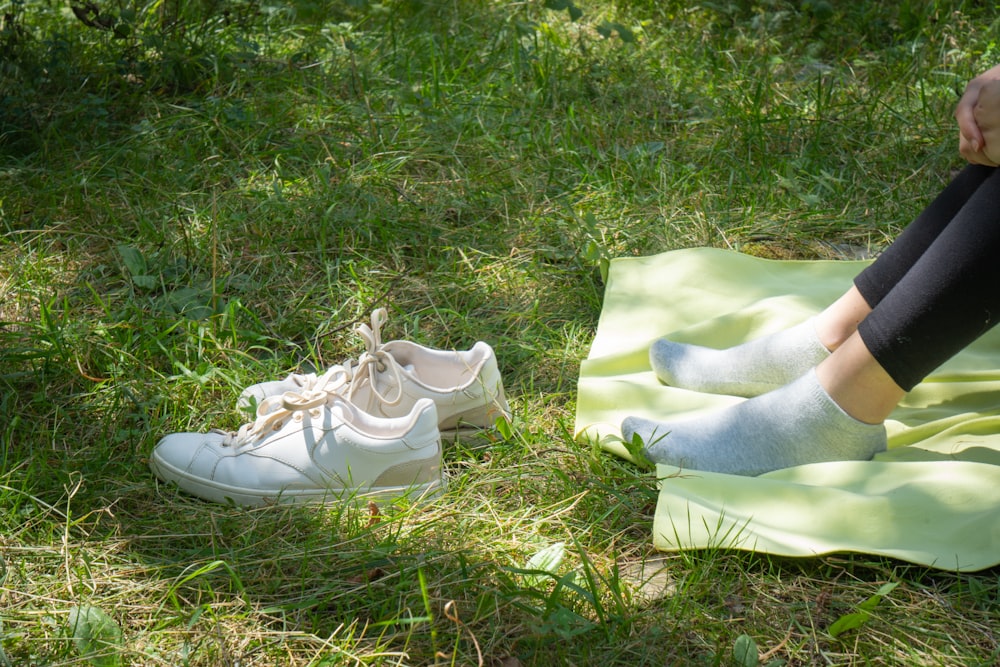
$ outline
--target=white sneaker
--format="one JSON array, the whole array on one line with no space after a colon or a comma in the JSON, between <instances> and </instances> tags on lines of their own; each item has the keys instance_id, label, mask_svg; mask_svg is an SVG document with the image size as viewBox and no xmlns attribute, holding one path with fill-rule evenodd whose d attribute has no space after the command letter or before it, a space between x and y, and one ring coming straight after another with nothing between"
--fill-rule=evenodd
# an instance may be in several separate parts
<instances>
[{"instance_id":1,"label":"white sneaker","mask_svg":"<svg viewBox=\"0 0 1000 667\"><path fill-rule=\"evenodd\" d=\"M357 360L334 366L322 374L291 374L283 380L259 383L246 388L236 403L242 410L261 404L269 397L289 391L321 390L339 393L349 402L376 416L395 417L408 414L420 398L430 398L436 405L442 438L450 441L494 426L498 418L509 418L509 411L494 351L487 343L479 341L468 351L437 350L407 341L381 342L381 328L387 319L386 309L376 309L371 316L371 327L362 323L355 330L364 339L367 349Z\"/></svg>"},{"instance_id":2,"label":"white sneaker","mask_svg":"<svg viewBox=\"0 0 1000 667\"><path fill-rule=\"evenodd\" d=\"M441 446L434 403L428 399L418 400L409 415L393 418L379 418L366 413L328 392L309 390L268 398L260 406L257 419L234 432L178 433L167 435L156 445L149 461L155 475L204 500L241 505L327 501L352 498L377 499L404 496L417 498L436 495L444 485L441 470Z\"/></svg>"}]
</instances>

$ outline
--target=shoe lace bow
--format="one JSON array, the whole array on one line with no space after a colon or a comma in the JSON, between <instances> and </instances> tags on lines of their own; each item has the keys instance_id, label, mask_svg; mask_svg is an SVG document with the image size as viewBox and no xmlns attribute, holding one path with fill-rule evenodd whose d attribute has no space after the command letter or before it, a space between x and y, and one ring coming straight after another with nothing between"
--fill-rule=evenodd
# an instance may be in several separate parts
<instances>
[{"instance_id":1,"label":"shoe lace bow","mask_svg":"<svg viewBox=\"0 0 1000 667\"><path fill-rule=\"evenodd\" d=\"M382 344L381 329L388 318L386 309L380 308L373 312L370 319L371 326L364 323L358 325L354 330L365 342L366 349L357 360L350 360L333 366L320 376L310 375L299 375L292 378L306 389L321 390L338 394L348 401L352 401L357 390L367 385L378 402L390 406L398 404L403 396L402 366ZM390 380L385 386L390 390L395 387L395 395L391 397L380 391L378 379L387 372L391 374Z\"/></svg>"},{"instance_id":2,"label":"shoe lace bow","mask_svg":"<svg viewBox=\"0 0 1000 667\"><path fill-rule=\"evenodd\" d=\"M257 406L256 419L244 425L237 431L228 433L224 444L231 446L242 446L282 427L286 419L304 411L314 410L328 403L335 397L351 402L357 389L368 384L375 399L385 405L394 406L403 399L402 366L384 347L381 338L381 328L388 319L386 309L380 308L371 313L371 326L364 323L358 325L354 331L365 341L366 349L357 360L351 360L333 366L321 375L307 374L295 374L291 379L300 385L301 389L266 398ZM385 386L396 389L395 395L391 398L379 390L378 377L387 372L391 373L391 381Z\"/></svg>"}]
</instances>

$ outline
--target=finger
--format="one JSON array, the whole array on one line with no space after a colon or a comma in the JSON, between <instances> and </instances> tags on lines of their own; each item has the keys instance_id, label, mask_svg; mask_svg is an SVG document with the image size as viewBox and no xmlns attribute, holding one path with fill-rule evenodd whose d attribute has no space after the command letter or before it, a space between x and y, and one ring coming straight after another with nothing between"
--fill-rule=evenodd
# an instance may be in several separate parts
<instances>
[{"instance_id":1,"label":"finger","mask_svg":"<svg viewBox=\"0 0 1000 667\"><path fill-rule=\"evenodd\" d=\"M1000 166L992 160L981 150L973 150L970 143L961 137L959 150L962 157L972 164L987 166L992 167Z\"/></svg>"},{"instance_id":2,"label":"finger","mask_svg":"<svg viewBox=\"0 0 1000 667\"><path fill-rule=\"evenodd\" d=\"M978 87L974 90L969 88L959 101L954 113L955 117L958 122L959 130L962 137L968 140L972 148L973 152L980 152L984 142L982 134L976 122L974 112L976 100L978 99Z\"/></svg>"},{"instance_id":3,"label":"finger","mask_svg":"<svg viewBox=\"0 0 1000 667\"><path fill-rule=\"evenodd\" d=\"M980 164L983 157L980 152L980 151L973 147L972 143L964 134L960 132L959 139L959 152L964 159L973 164Z\"/></svg>"}]
</instances>

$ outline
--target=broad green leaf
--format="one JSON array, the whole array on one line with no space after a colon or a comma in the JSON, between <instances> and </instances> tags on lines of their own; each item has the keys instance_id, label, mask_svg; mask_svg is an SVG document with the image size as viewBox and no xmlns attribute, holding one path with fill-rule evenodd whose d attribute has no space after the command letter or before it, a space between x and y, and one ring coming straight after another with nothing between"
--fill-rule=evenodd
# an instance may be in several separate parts
<instances>
[{"instance_id":1,"label":"broad green leaf","mask_svg":"<svg viewBox=\"0 0 1000 667\"><path fill-rule=\"evenodd\" d=\"M759 663L759 654L757 645L753 638L745 634L743 634L736 638L733 649L733 654L734 664L738 667L756 667Z\"/></svg>"},{"instance_id":2,"label":"broad green leaf","mask_svg":"<svg viewBox=\"0 0 1000 667\"><path fill-rule=\"evenodd\" d=\"M73 642L81 657L95 667L118 667L121 663L122 633L117 623L100 608L90 605L71 608L69 615L69 631Z\"/></svg>"},{"instance_id":3,"label":"broad green leaf","mask_svg":"<svg viewBox=\"0 0 1000 667\"><path fill-rule=\"evenodd\" d=\"M550 632L565 639L569 639L587 632L596 627L596 623L573 611L562 606L559 606L547 616L541 627L542 632Z\"/></svg>"},{"instance_id":4,"label":"broad green leaf","mask_svg":"<svg viewBox=\"0 0 1000 667\"><path fill-rule=\"evenodd\" d=\"M870 614L866 611L860 611L846 614L837 619L828 629L829 634L835 638L846 632L860 627L866 623L870 618Z\"/></svg>"},{"instance_id":5,"label":"broad green leaf","mask_svg":"<svg viewBox=\"0 0 1000 667\"><path fill-rule=\"evenodd\" d=\"M879 589L876 594L881 597L885 597L896 588L899 584L899 582L890 582L882 585Z\"/></svg>"},{"instance_id":6,"label":"broad green leaf","mask_svg":"<svg viewBox=\"0 0 1000 667\"><path fill-rule=\"evenodd\" d=\"M576 6L572 0L546 0L544 6L549 9L558 10L566 10L569 14L571 20L575 21L582 17L583 11Z\"/></svg>"},{"instance_id":7,"label":"broad green leaf","mask_svg":"<svg viewBox=\"0 0 1000 667\"><path fill-rule=\"evenodd\" d=\"M541 550L532 556L527 562L524 569L545 572L554 575L560 566L563 560L565 552L565 542L557 542ZM530 587L538 586L548 578L540 574L529 574L525 576L525 581Z\"/></svg>"},{"instance_id":8,"label":"broad green leaf","mask_svg":"<svg viewBox=\"0 0 1000 667\"><path fill-rule=\"evenodd\" d=\"M832 624L828 630L832 637L836 637L848 631L862 626L870 619L871 613L881 601L888 594L898 586L900 582L890 582L882 585L876 593L858 605L859 611L843 615Z\"/></svg>"},{"instance_id":9,"label":"broad green leaf","mask_svg":"<svg viewBox=\"0 0 1000 667\"><path fill-rule=\"evenodd\" d=\"M144 256L139 250L133 247L119 244L116 248L131 277L139 276L147 274L147 264Z\"/></svg>"},{"instance_id":10,"label":"broad green leaf","mask_svg":"<svg viewBox=\"0 0 1000 667\"><path fill-rule=\"evenodd\" d=\"M158 280L155 276L147 275L133 275L132 278L133 283L138 287L144 289L152 289L156 288L158 284Z\"/></svg>"},{"instance_id":11,"label":"broad green leaf","mask_svg":"<svg viewBox=\"0 0 1000 667\"><path fill-rule=\"evenodd\" d=\"M634 463L645 470L655 470L655 463L645 454L646 444L638 433L634 433L631 441L622 440L624 446Z\"/></svg>"},{"instance_id":12,"label":"broad green leaf","mask_svg":"<svg viewBox=\"0 0 1000 667\"><path fill-rule=\"evenodd\" d=\"M193 320L199 320L208 318L213 314L212 301L212 295L210 290L192 287L181 287L165 293L162 298L167 307L173 312Z\"/></svg>"},{"instance_id":13,"label":"broad green leaf","mask_svg":"<svg viewBox=\"0 0 1000 667\"><path fill-rule=\"evenodd\" d=\"M635 37L631 30L619 23L606 21L596 26L596 31L607 40L617 33L624 43L635 43Z\"/></svg>"},{"instance_id":14,"label":"broad green leaf","mask_svg":"<svg viewBox=\"0 0 1000 667\"><path fill-rule=\"evenodd\" d=\"M514 436L512 424L509 419L503 416L499 416L495 421L494 425L498 433L503 440L509 440Z\"/></svg>"},{"instance_id":15,"label":"broad green leaf","mask_svg":"<svg viewBox=\"0 0 1000 667\"><path fill-rule=\"evenodd\" d=\"M876 593L866 600L858 605L859 609L866 611L872 611L881 601L885 596L898 586L899 582L888 582L890 583L883 584Z\"/></svg>"},{"instance_id":16,"label":"broad green leaf","mask_svg":"<svg viewBox=\"0 0 1000 667\"><path fill-rule=\"evenodd\" d=\"M598 260L598 265L602 281L605 285L608 281L608 277L610 268L610 260L603 257Z\"/></svg>"}]
</instances>

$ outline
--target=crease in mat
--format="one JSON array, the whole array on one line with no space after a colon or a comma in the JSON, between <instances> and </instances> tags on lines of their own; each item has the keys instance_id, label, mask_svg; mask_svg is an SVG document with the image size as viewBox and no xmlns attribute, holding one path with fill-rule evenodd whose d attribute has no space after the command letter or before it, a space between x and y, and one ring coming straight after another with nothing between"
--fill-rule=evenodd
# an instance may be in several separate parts
<instances>
[{"instance_id":1,"label":"crease in mat","mask_svg":"<svg viewBox=\"0 0 1000 667\"><path fill-rule=\"evenodd\" d=\"M757 477L744 477L657 466L658 498L651 540L659 550L731 548L795 557L847 552L881 555L949 571L975 571L1000 564L1000 326L952 359L910 392L888 419L889 449L871 461L819 463L780 470ZM612 259L597 333L580 371L575 427L578 438L596 441L609 452L628 458L618 425L628 414L663 419L694 416L744 399L705 394L664 386L653 375L647 358L649 344L660 336L710 347L725 348L797 324L821 310L847 290L866 261L795 261L762 259L727 250L695 248L646 257Z\"/></svg>"}]
</instances>

